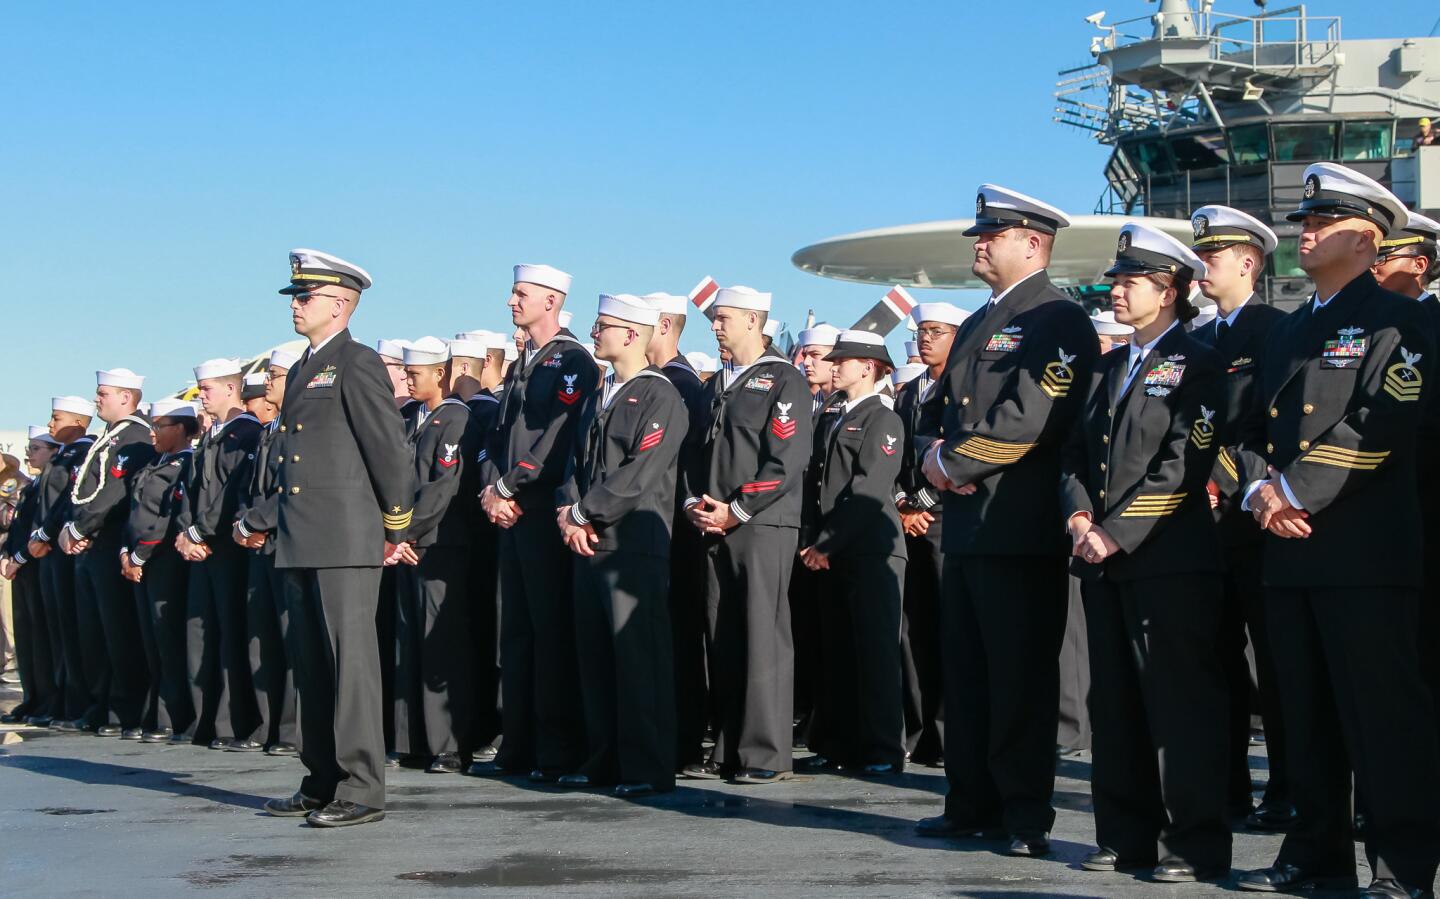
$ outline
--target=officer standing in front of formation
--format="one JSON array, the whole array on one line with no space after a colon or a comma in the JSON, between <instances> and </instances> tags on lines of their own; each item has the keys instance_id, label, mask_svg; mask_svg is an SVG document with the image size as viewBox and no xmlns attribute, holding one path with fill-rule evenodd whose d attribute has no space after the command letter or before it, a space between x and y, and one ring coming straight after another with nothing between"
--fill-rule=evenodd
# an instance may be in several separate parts
<instances>
[{"instance_id":1,"label":"officer standing in front of formation","mask_svg":"<svg viewBox=\"0 0 1440 899\"><path fill-rule=\"evenodd\" d=\"M1170 883L1220 879L1228 874L1231 838L1226 816L1226 685L1219 658L1222 618L1220 549L1205 487L1219 447L1225 387L1219 358L1183 328L1197 313L1189 298L1191 283L1206 276L1205 266L1189 248L1159 230L1131 223L1121 229L1115 265L1107 272L1116 319L1137 329L1130 346L1104 356L1087 388L1079 425L1069 436L1062 457L1062 504L1083 589L1094 697L1092 782L1098 849L1081 863L1088 870L1104 871L1153 866L1153 880Z\"/></svg>"},{"instance_id":2,"label":"officer standing in front of formation","mask_svg":"<svg viewBox=\"0 0 1440 899\"><path fill-rule=\"evenodd\" d=\"M141 743L185 742L195 714L190 691L186 655L188 565L173 546L179 509L187 502L186 485L190 481L191 442L201 432L194 406L185 400L163 399L151 403L149 411L155 451L146 465L135 472L131 485L127 516L120 544L121 574L133 587L150 686L143 715Z\"/></svg>"},{"instance_id":3,"label":"officer standing in front of formation","mask_svg":"<svg viewBox=\"0 0 1440 899\"><path fill-rule=\"evenodd\" d=\"M987 183L978 190L976 224L966 233L976 235L974 271L994 292L987 306L970 315L958 332L944 373L923 409L916 448L931 486L944 493L942 637L945 648L946 772L950 787L943 815L919 821L917 831L929 836L963 836L1001 829L1010 836L1009 853L1035 857L1049 852L1058 711L1058 657L1066 618L1066 542L1059 504L1059 447L1074 423L1082 397L1073 385L1087 383L1099 350L1095 333L1082 309L1052 285L1045 271L1057 230L1070 224L1063 212L1032 198Z\"/></svg>"},{"instance_id":4,"label":"officer standing in front of formation","mask_svg":"<svg viewBox=\"0 0 1440 899\"><path fill-rule=\"evenodd\" d=\"M661 313L656 304L624 294L600 297L592 334L597 356L612 368L599 389L586 398L575 432L565 483L556 491L557 524L566 547L574 554L575 625L587 740L587 757L575 772L559 779L565 787L611 786L619 797L673 790L675 775L675 696L667 571L675 504L677 460L688 429L688 412L680 395L660 369L647 362L646 351Z\"/></svg>"},{"instance_id":5,"label":"officer standing in front of formation","mask_svg":"<svg viewBox=\"0 0 1440 899\"><path fill-rule=\"evenodd\" d=\"M187 502L180 508L175 546L183 558L192 563L188 600L188 659L196 717L194 740L215 750L260 751L264 749L252 683L246 637L246 554L229 536L241 499L248 493L250 470L263 425L243 408L241 366L233 359L210 359L194 368L202 408L211 416L211 425L202 435L194 455Z\"/></svg>"},{"instance_id":6,"label":"officer standing in front of formation","mask_svg":"<svg viewBox=\"0 0 1440 899\"><path fill-rule=\"evenodd\" d=\"M1255 287L1264 274L1266 258L1278 247L1278 238L1268 226L1248 214L1232 208L1212 205L1198 209L1192 214L1193 250L1206 265L1206 276L1198 282L1204 295L1216 303L1216 319L1192 330L1192 336L1216 351L1224 368L1225 400L1216 440L1219 452L1207 489L1218 526L1225 564L1222 627L1219 650L1229 692L1228 791L1231 818L1244 818L1249 829L1281 832L1294 823L1294 808L1288 799L1285 771L1285 733L1273 659L1265 622L1261 568L1261 532L1240 505L1243 498L1232 450L1250 439L1246 433L1263 431L1262 401L1258 397L1258 375L1262 368L1269 331L1285 313L1258 300ZM1250 665L1245 652L1247 633L1254 655L1269 761L1268 782L1260 807L1252 811L1249 754L1251 695Z\"/></svg>"},{"instance_id":7,"label":"officer standing in front of formation","mask_svg":"<svg viewBox=\"0 0 1440 899\"><path fill-rule=\"evenodd\" d=\"M943 519L941 497L923 476L915 444L922 405L929 400L944 370L956 333L968 314L949 303L920 303L910 313L917 328L916 350L924 371L896 391L895 410L905 429L905 443L900 449L901 464L896 501L905 538L907 560L902 623L902 644L905 692L906 746L912 762L928 766L944 766L944 737L943 675L940 607Z\"/></svg>"},{"instance_id":8,"label":"officer standing in front of formation","mask_svg":"<svg viewBox=\"0 0 1440 899\"><path fill-rule=\"evenodd\" d=\"M58 660L57 705L50 728L65 732L92 730L100 725L85 718L90 699L76 607L74 558L64 553L52 552L54 535L46 530L45 522L69 501L69 493L75 472L95 439L85 433L95 413L94 403L75 396L52 397L52 411L48 427L50 435L61 445L39 475L33 527L24 551L25 558L39 561L42 597L52 636L52 652Z\"/></svg>"},{"instance_id":9,"label":"officer standing in front of formation","mask_svg":"<svg viewBox=\"0 0 1440 899\"><path fill-rule=\"evenodd\" d=\"M383 363L371 349L351 339L348 324L372 278L361 268L327 253L298 248L290 253L291 283L279 292L289 295L294 329L310 343L287 376L276 449L284 459L276 475L275 565L282 573L288 621L285 647L294 667L301 724L300 757L308 772L294 796L267 801L265 811L277 817L305 817L312 826L340 827L383 819L385 749L376 620L382 563L397 559L410 524L413 477L403 431Z\"/></svg>"},{"instance_id":10,"label":"officer standing in front of formation","mask_svg":"<svg viewBox=\"0 0 1440 899\"><path fill-rule=\"evenodd\" d=\"M684 476L687 515L692 526L705 534L707 566L707 647L718 735L710 761L684 768L684 775L708 780L728 776L740 784L764 784L790 778L792 767L794 659L786 588L795 559L801 514L801 485L811 446L809 395L803 376L785 359L765 351L761 333L771 306L771 295L744 286L717 290L712 330L728 360L724 371L705 385L711 411L701 450Z\"/></svg>"},{"instance_id":11,"label":"officer standing in front of formation","mask_svg":"<svg viewBox=\"0 0 1440 899\"><path fill-rule=\"evenodd\" d=\"M597 387L599 373L588 352L559 321L572 276L547 265L517 264L509 304L513 322L528 334L525 354L508 375L496 423L487 440L482 505L486 516L501 529L499 545L503 743L493 764L472 767L472 774L529 773L534 782L552 782L576 770L584 755L583 715L575 653L570 554L561 541L555 517L554 491L563 481L576 420L584 398Z\"/></svg>"},{"instance_id":12,"label":"officer standing in front of formation","mask_svg":"<svg viewBox=\"0 0 1440 899\"><path fill-rule=\"evenodd\" d=\"M461 751L468 751L476 687L469 584L470 517L468 498L460 496L465 472L479 449L470 426L470 411L464 402L450 394L451 348L437 337L423 337L404 348L404 362L409 394L417 403L408 408L405 423L413 460L416 489L408 541L403 547L397 577L398 593L395 646L385 648L396 655L395 751L422 761L429 773L456 774L462 771Z\"/></svg>"},{"instance_id":13,"label":"officer standing in front of formation","mask_svg":"<svg viewBox=\"0 0 1440 899\"><path fill-rule=\"evenodd\" d=\"M506 336L493 331L479 330L458 333L451 343L451 394L465 402L470 412L468 429L461 448L470 447L461 475L459 501L465 504L470 540L468 582L473 650L475 662L473 709L463 744L469 747L474 764L484 765L495 760L501 735L498 577L497 573L498 529L484 514L479 498L484 485L482 469L486 451L485 442L500 409L497 391L504 379Z\"/></svg>"},{"instance_id":14,"label":"officer standing in front of formation","mask_svg":"<svg viewBox=\"0 0 1440 899\"><path fill-rule=\"evenodd\" d=\"M58 546L76 559L75 570L77 605L94 610L92 624L99 623L98 633L86 629L87 615L80 616L82 647L94 664L95 679L90 681L93 712L86 716L98 724L97 734L138 741L142 735L142 720L149 687L138 616L132 593L122 576L119 555L122 534L129 509L129 487L135 472L146 465L154 455L150 424L138 411L144 378L124 368L97 372L96 410L108 426L91 446L75 475L65 522L59 529Z\"/></svg>"},{"instance_id":15,"label":"officer standing in front of formation","mask_svg":"<svg viewBox=\"0 0 1440 899\"><path fill-rule=\"evenodd\" d=\"M236 511L232 532L234 542L250 550L246 583L246 607L248 655L259 720L255 733L270 756L296 757L300 738L293 667L286 655L284 635L288 626L288 612L283 601L284 581L275 566L275 543L273 537L278 512L277 473L284 459L278 444L280 420L289 370L299 358L295 352L277 348L267 359L264 399L274 416L265 420L250 468L248 488Z\"/></svg>"},{"instance_id":16,"label":"officer standing in front of formation","mask_svg":"<svg viewBox=\"0 0 1440 899\"><path fill-rule=\"evenodd\" d=\"M1426 288L1435 280L1440 222L1410 211L1404 228L1382 242L1372 273L1383 288L1417 301L1432 327L1432 337L1440 350L1440 298ZM1425 580L1420 602L1418 634L1422 672L1440 711L1440 653L1434 650L1440 643L1440 472L1433 464L1420 467L1419 479L1425 543ZM1440 446L1440 403L1432 400L1426 402L1420 433L1421 446Z\"/></svg>"},{"instance_id":17,"label":"officer standing in front of formation","mask_svg":"<svg viewBox=\"0 0 1440 899\"><path fill-rule=\"evenodd\" d=\"M675 734L676 738L675 771L680 771L687 765L704 763L703 741L711 712L705 657L706 617L704 599L705 569L703 535L686 521L683 498L677 488L671 526L670 549L669 614L674 665ZM699 451L709 413L702 377L677 346L686 323L690 303L687 296L653 293L641 297L660 311L646 353L648 363L660 371L678 391L687 411L687 427L679 450L678 471L686 471Z\"/></svg>"},{"instance_id":18,"label":"officer standing in front of formation","mask_svg":"<svg viewBox=\"0 0 1440 899\"><path fill-rule=\"evenodd\" d=\"M16 646L24 695L22 703L0 718L0 723L25 723L45 728L53 722L62 702L59 686L63 681L62 659L59 653L58 632L54 632L55 625L47 619L40 585L39 564L30 564L25 545L34 526L40 486L39 475L61 446L43 426L29 426L24 465L31 476L23 485L7 528L3 551L0 555L0 575L13 582L17 637L26 644L24 653ZM27 638L20 638L21 620L26 622Z\"/></svg>"},{"instance_id":19,"label":"officer standing in front of formation","mask_svg":"<svg viewBox=\"0 0 1440 899\"><path fill-rule=\"evenodd\" d=\"M1266 427L1235 459L1245 488L1243 505L1268 532L1264 548L1265 603L1286 725L1288 773L1297 816L1272 867L1241 875L1240 887L1274 892L1311 884L1347 888L1356 883L1351 810L1351 774L1368 816L1363 840L1374 880L1365 895L1380 897L1429 896L1440 854L1440 755L1431 696L1420 673L1415 634L1424 563L1420 498L1416 489L1419 433L1435 350L1432 324L1418 303L1380 288L1370 271L1385 234L1403 229L1407 212L1396 197L1374 180L1336 163L1315 163L1306 169L1301 207L1287 217L1301 222L1298 259L1316 286L1314 298L1273 328L1259 380ZM1396 721L1406 721L1404 739L1395 739Z\"/></svg>"},{"instance_id":20,"label":"officer standing in front of formation","mask_svg":"<svg viewBox=\"0 0 1440 899\"><path fill-rule=\"evenodd\" d=\"M831 573L820 610L822 679L819 706L823 726L810 768L834 767L866 775L901 774L905 759L900 636L906 559L904 537L895 503L895 486L900 470L903 427L888 398L877 391L892 366L882 335L867 331L842 331L825 359L832 367L834 392L845 397L826 429L818 496L818 519L798 557L807 569Z\"/></svg>"}]
</instances>

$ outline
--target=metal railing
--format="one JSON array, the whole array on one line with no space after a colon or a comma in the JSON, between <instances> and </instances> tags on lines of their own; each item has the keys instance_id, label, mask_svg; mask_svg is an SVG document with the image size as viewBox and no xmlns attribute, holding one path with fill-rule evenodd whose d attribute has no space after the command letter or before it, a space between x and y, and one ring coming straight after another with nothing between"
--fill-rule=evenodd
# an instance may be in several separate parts
<instances>
[{"instance_id":1,"label":"metal railing","mask_svg":"<svg viewBox=\"0 0 1440 899\"><path fill-rule=\"evenodd\" d=\"M1194 37L1209 39L1211 59L1217 62L1244 65L1258 69L1283 69L1306 68L1332 64L1341 38L1341 18L1332 16L1316 17L1308 16L1303 5L1273 11L1262 16L1244 16L1203 10L1190 13L1198 32ZM1106 33L1100 43L1105 50L1156 40L1195 39L1188 36L1154 37L1155 14L1124 20L1104 26ZM1142 34L1124 29L1142 24L1150 31Z\"/></svg>"}]
</instances>

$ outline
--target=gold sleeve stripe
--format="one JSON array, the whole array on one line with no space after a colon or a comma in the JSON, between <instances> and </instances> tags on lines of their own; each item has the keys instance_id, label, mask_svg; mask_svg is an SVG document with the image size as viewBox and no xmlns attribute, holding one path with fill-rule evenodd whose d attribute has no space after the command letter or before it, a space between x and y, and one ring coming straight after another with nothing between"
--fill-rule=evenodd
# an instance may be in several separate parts
<instances>
[{"instance_id":1,"label":"gold sleeve stripe","mask_svg":"<svg viewBox=\"0 0 1440 899\"><path fill-rule=\"evenodd\" d=\"M1188 495L1188 491L1170 494L1141 494L1136 496L1132 502L1136 503L1169 502L1182 500Z\"/></svg>"},{"instance_id":2,"label":"gold sleeve stripe","mask_svg":"<svg viewBox=\"0 0 1440 899\"><path fill-rule=\"evenodd\" d=\"M1234 462L1227 449L1222 447L1219 452L1218 456L1221 467L1232 480L1239 481L1238 471Z\"/></svg>"},{"instance_id":3,"label":"gold sleeve stripe","mask_svg":"<svg viewBox=\"0 0 1440 899\"><path fill-rule=\"evenodd\" d=\"M411 523L413 515L413 510L400 515L395 515L387 514L383 516L385 530L402 530L408 527Z\"/></svg>"},{"instance_id":4,"label":"gold sleeve stripe","mask_svg":"<svg viewBox=\"0 0 1440 899\"><path fill-rule=\"evenodd\" d=\"M1359 451L1331 445L1319 445L1300 457L1299 461L1357 470L1374 470L1390 456L1390 451Z\"/></svg>"},{"instance_id":5,"label":"gold sleeve stripe","mask_svg":"<svg viewBox=\"0 0 1440 899\"><path fill-rule=\"evenodd\" d=\"M1010 443L972 435L955 448L954 453L992 464L1006 465L1014 463L1035 447L1036 443Z\"/></svg>"}]
</instances>

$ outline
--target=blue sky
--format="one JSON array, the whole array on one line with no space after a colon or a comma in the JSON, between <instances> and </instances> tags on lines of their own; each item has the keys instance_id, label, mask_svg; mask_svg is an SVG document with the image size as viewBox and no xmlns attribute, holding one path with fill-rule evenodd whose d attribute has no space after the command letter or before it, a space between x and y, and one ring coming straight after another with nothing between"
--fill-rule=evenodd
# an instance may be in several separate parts
<instances>
[{"instance_id":1,"label":"blue sky","mask_svg":"<svg viewBox=\"0 0 1440 899\"><path fill-rule=\"evenodd\" d=\"M1134 0L1004 3L939 0L885 4L851 2L597 3L390 2L252 3L14 3L0 26L0 70L7 85L0 150L0 267L9 329L0 374L0 430L43 420L51 393L92 393L94 368L127 366L149 376L152 396L185 386L191 365L214 356L247 355L293 336L282 297L289 247L309 245L367 266L377 280L352 324L361 339L508 328L505 301L513 262L549 262L576 275L569 306L588 323L597 292L687 292L703 275L774 291L778 317L798 324L807 308L843 325L860 315L885 289L817 279L790 266L790 253L821 238L855 230L966 215L980 180L1001 182L1078 212L1089 212L1101 192L1106 148L1050 121L1056 70L1086 62L1090 28L1081 17L1104 7L1113 21L1154 10ZM1433 0L1396 0L1382 18L1358 0L1310 3L1311 14L1343 14L1346 38L1425 34L1436 16ZM714 352L709 336L694 326L682 346ZM1250 3L1221 0L1219 11L1249 12Z\"/></svg>"}]
</instances>

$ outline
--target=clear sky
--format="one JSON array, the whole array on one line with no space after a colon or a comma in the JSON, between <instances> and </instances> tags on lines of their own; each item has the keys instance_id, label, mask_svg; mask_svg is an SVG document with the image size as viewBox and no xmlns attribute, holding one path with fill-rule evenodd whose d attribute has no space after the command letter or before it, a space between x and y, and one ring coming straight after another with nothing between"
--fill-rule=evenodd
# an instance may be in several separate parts
<instances>
[{"instance_id":1,"label":"clear sky","mask_svg":"<svg viewBox=\"0 0 1440 899\"><path fill-rule=\"evenodd\" d=\"M568 307L588 326L597 292L687 292L703 275L774 291L777 316L795 327L809 308L838 325L854 321L885 289L818 279L790 266L796 248L847 231L970 215L975 185L988 179L1037 195L1075 212L1090 212L1102 190L1106 147L1051 121L1056 70L1089 62L1087 14L1106 8L1112 21L1154 10L1138 0L841 2L383 2L92 2L11 3L0 23L0 68L5 86L0 143L0 266L6 349L0 367L0 431L44 420L51 393L93 394L95 368L129 367L149 376L151 397L185 386L193 364L212 357L249 355L294 336L279 288L288 278L287 250L308 245L366 266L376 280L351 324L361 340L510 328L504 304L515 262L548 262L576 275ZM1345 38L1426 34L1438 13L1433 0L1373 2L1318 0L1310 13L1343 15ZM693 325L681 347L715 352L707 332ZM1250 12L1250 2L1220 0L1217 11ZM970 307L982 296L947 294Z\"/></svg>"}]
</instances>

